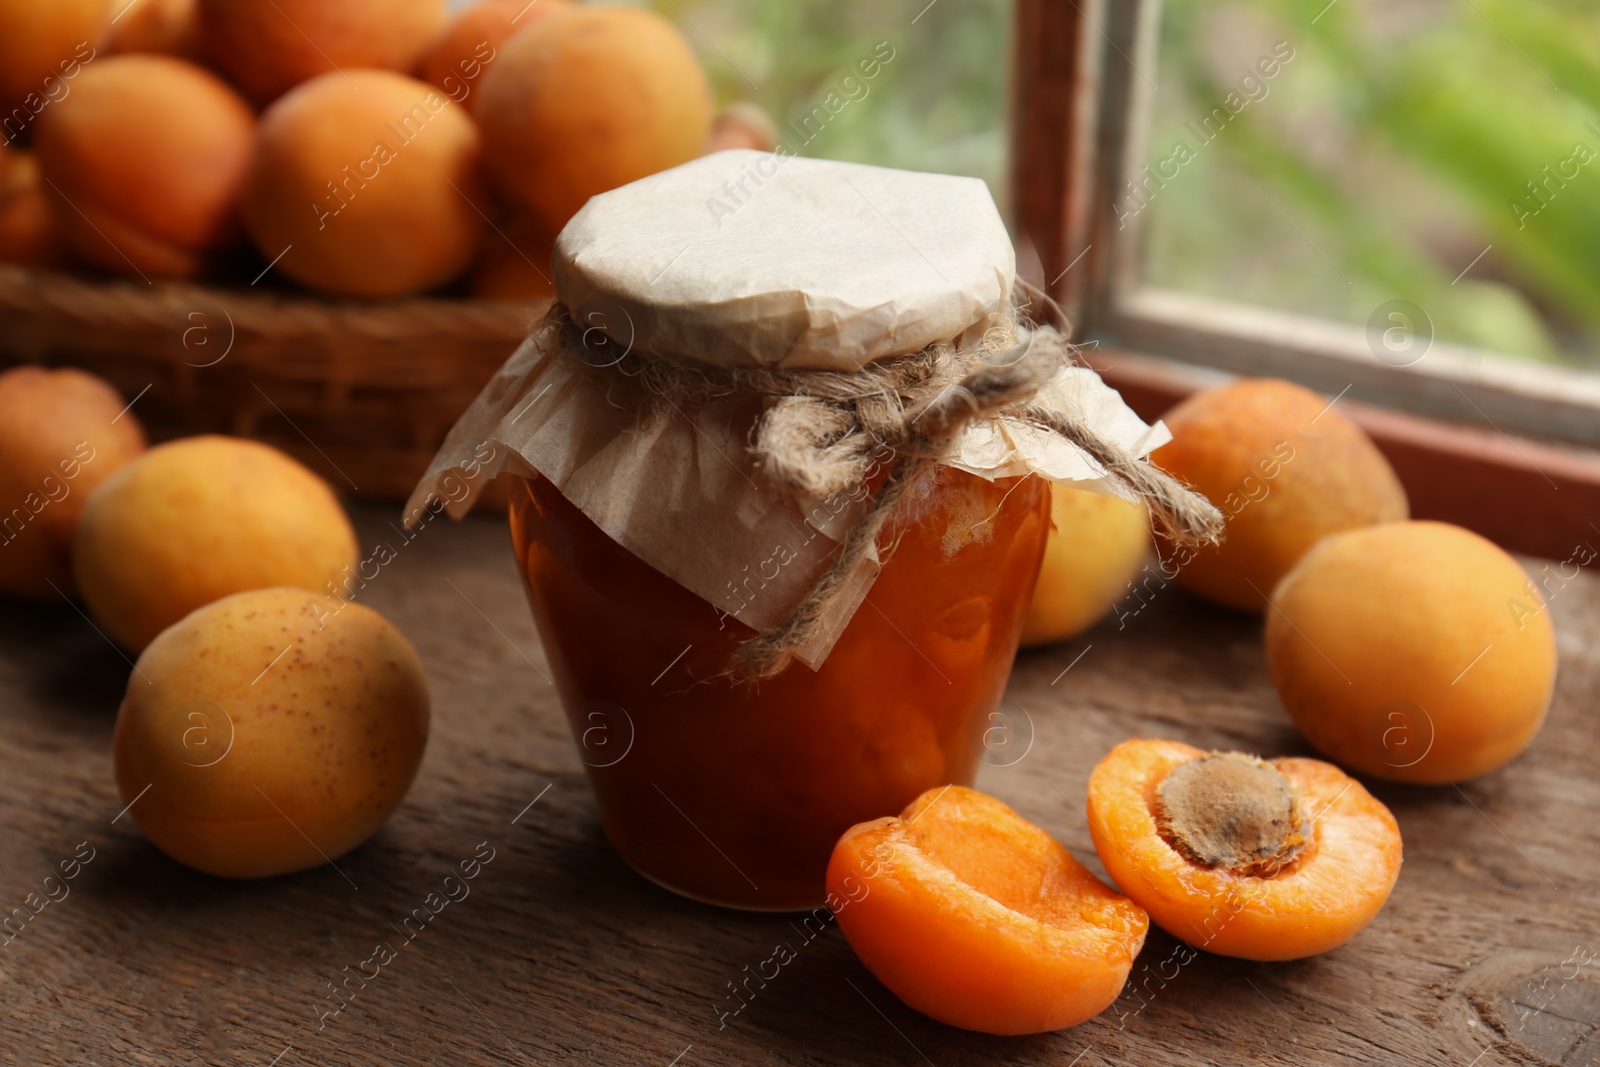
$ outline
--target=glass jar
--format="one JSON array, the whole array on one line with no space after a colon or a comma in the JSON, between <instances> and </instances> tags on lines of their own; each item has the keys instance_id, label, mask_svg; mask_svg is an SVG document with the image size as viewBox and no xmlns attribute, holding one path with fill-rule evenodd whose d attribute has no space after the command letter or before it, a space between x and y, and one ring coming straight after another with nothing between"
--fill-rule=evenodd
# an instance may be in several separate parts
<instances>
[{"instance_id":1,"label":"glass jar","mask_svg":"<svg viewBox=\"0 0 1600 1067\"><path fill-rule=\"evenodd\" d=\"M510 520L514 546L561 700L597 797L606 834L625 860L647 878L688 897L735 908L784 910L814 907L823 900L825 867L839 834L857 822L897 813L922 791L948 783L971 784L982 749L981 732L1004 692L1050 523L1048 485L1036 476L991 481L941 465L909 491L879 543L894 546L875 583L818 671L797 663L764 683L736 683L723 676L736 646L755 632L649 566L612 540L542 477L510 479Z\"/></svg>"}]
</instances>

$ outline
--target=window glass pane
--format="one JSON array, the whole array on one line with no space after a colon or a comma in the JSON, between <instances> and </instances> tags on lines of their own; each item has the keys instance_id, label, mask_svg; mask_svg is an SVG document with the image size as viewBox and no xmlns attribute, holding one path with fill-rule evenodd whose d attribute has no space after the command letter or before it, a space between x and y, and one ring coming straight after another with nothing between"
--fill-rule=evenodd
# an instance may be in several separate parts
<instances>
[{"instance_id":1,"label":"window glass pane","mask_svg":"<svg viewBox=\"0 0 1600 1067\"><path fill-rule=\"evenodd\" d=\"M1440 340L1487 348L1514 358L1600 367L1600 5L1582 0L1164 0L1158 66L1134 75L1156 86L1144 169L1117 199L1116 213L1143 226L1142 281L1257 305L1381 326L1391 301L1408 300L1423 309Z\"/></svg>"},{"instance_id":2,"label":"window glass pane","mask_svg":"<svg viewBox=\"0 0 1600 1067\"><path fill-rule=\"evenodd\" d=\"M657 0L651 6L679 25L702 57L721 105L743 100L759 103L777 122L780 145L798 154L982 177L1004 208L1011 10L1009 0L915 0L910 4L876 4L843 0Z\"/></svg>"}]
</instances>

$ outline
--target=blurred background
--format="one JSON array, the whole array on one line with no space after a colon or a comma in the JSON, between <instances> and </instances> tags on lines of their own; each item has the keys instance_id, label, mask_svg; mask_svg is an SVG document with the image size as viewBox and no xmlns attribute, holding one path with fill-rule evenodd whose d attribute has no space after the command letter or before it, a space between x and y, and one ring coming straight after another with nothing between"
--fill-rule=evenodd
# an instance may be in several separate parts
<instances>
[{"instance_id":1,"label":"blurred background","mask_svg":"<svg viewBox=\"0 0 1600 1067\"><path fill-rule=\"evenodd\" d=\"M1359 323L1386 300L1409 299L1429 310L1440 340L1486 349L1510 359L1600 369L1600 8L1588 0L1167 0L1161 15L1159 63L1138 73L1155 99L1145 160L1163 179L1142 202L1125 191L1118 208L1140 218L1144 281L1229 300ZM1006 0L938 0L890 7L829 0L656 0L655 9L678 23L700 51L722 101L753 99L776 116L784 144L803 154L981 176L1004 207L1011 10ZM880 75L823 126L802 124L880 40L896 50Z\"/></svg>"}]
</instances>

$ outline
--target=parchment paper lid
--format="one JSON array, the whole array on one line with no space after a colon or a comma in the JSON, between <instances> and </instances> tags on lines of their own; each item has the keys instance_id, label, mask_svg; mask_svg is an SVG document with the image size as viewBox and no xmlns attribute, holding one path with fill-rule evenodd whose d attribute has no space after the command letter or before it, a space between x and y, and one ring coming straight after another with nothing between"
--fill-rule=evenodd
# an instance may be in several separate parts
<instances>
[{"instance_id":1,"label":"parchment paper lid","mask_svg":"<svg viewBox=\"0 0 1600 1067\"><path fill-rule=\"evenodd\" d=\"M938 341L975 339L1005 311L1016 274L1014 252L993 200L982 180L743 150L712 154L592 198L563 229L555 245L553 269L556 291L578 323L600 329L617 342L664 358L717 365L854 370L875 359L916 352Z\"/></svg>"}]
</instances>

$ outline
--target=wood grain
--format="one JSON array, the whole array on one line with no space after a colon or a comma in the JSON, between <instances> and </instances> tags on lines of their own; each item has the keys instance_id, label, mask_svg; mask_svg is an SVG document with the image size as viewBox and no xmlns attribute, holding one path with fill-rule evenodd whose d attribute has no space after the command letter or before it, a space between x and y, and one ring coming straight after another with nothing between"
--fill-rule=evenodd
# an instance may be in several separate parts
<instances>
[{"instance_id":1,"label":"wood grain","mask_svg":"<svg viewBox=\"0 0 1600 1067\"><path fill-rule=\"evenodd\" d=\"M1600 1053L1600 864L1594 699L1600 684L1600 581L1582 574L1552 600L1564 659L1555 706L1534 748L1507 768L1456 790L1374 785L1405 830L1407 860L1393 899L1372 928L1322 958L1271 966L1200 956L1178 968L1171 938L1151 935L1130 989L1110 1013L1066 1033L1006 1040L947 1029L903 1007L859 965L833 926L809 940L791 916L729 913L676 898L631 873L606 845L515 576L502 521L431 524L362 594L411 636L428 669L435 705L434 733L416 785L396 816L367 844L318 871L253 883L225 882L182 869L141 840L111 783L109 735L128 665L71 606L0 605L0 904L16 908L86 842L94 858L0 950L0 1062L20 1064L678 1064L914 1065L979 1064L1593 1064ZM1170 586L1081 639L1019 659L1006 705L1014 743L991 754L978 782L1047 828L1098 870L1081 810L1089 769L1115 742L1137 735L1272 753L1304 753L1265 677L1258 621L1201 606ZM448 905L338 1014L318 1025L330 988L396 934L394 927L485 841L493 852L462 900ZM736 1015L727 992L785 941L797 955ZM387 509L357 511L364 542L397 541Z\"/></svg>"}]
</instances>

